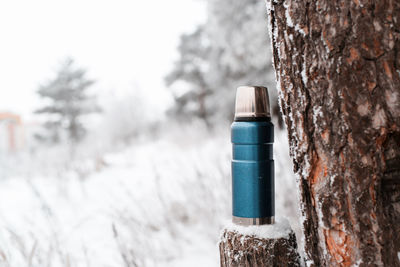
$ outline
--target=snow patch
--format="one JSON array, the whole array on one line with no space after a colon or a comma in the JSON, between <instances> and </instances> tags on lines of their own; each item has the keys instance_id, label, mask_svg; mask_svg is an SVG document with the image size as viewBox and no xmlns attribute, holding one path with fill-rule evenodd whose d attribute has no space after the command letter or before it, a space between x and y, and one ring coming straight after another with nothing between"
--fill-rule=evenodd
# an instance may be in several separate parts
<instances>
[{"instance_id":1,"label":"snow patch","mask_svg":"<svg viewBox=\"0 0 400 267\"><path fill-rule=\"evenodd\" d=\"M304 156L304 167L303 165L301 176L305 178L306 180L307 178L310 174L311 170L310 159L308 155L306 153ZM301 178L300 176L299 178Z\"/></svg>"},{"instance_id":2,"label":"snow patch","mask_svg":"<svg viewBox=\"0 0 400 267\"><path fill-rule=\"evenodd\" d=\"M362 261L360 258L355 264L356 267L361 266L359 265L363 262Z\"/></svg>"},{"instance_id":3,"label":"snow patch","mask_svg":"<svg viewBox=\"0 0 400 267\"><path fill-rule=\"evenodd\" d=\"M289 27L294 27L294 24L289 12L288 4L286 2L284 3L285 11L286 22Z\"/></svg>"},{"instance_id":4,"label":"snow patch","mask_svg":"<svg viewBox=\"0 0 400 267\"><path fill-rule=\"evenodd\" d=\"M315 264L313 260L311 259L307 259L305 262L305 264L307 267L314 266L315 266Z\"/></svg>"},{"instance_id":5,"label":"snow patch","mask_svg":"<svg viewBox=\"0 0 400 267\"><path fill-rule=\"evenodd\" d=\"M318 107L313 107L313 122L316 126L317 124L318 117L323 118L323 116L322 107L320 106L316 106Z\"/></svg>"},{"instance_id":6,"label":"snow patch","mask_svg":"<svg viewBox=\"0 0 400 267\"><path fill-rule=\"evenodd\" d=\"M378 105L376 109L376 111L373 117L372 118L372 124L375 129L379 129L381 127L385 126L386 122L386 115L383 109Z\"/></svg>"},{"instance_id":7,"label":"snow patch","mask_svg":"<svg viewBox=\"0 0 400 267\"><path fill-rule=\"evenodd\" d=\"M305 86L306 84L307 86L308 81L308 78L306 72L306 64L305 55L303 58L302 70L301 72L302 80Z\"/></svg>"},{"instance_id":8,"label":"snow patch","mask_svg":"<svg viewBox=\"0 0 400 267\"><path fill-rule=\"evenodd\" d=\"M301 28L299 24L297 24L295 25L291 16L290 17L289 6L285 1L284 5L285 11L286 24L290 27L293 28L298 32L301 33L305 38L306 34L302 28Z\"/></svg>"},{"instance_id":9,"label":"snow patch","mask_svg":"<svg viewBox=\"0 0 400 267\"><path fill-rule=\"evenodd\" d=\"M281 217L277 217L275 224L270 225L252 226L243 226L237 225L231 222L226 225L225 228L230 231L233 231L246 236L254 236L259 238L268 239L272 238L276 239L279 238L288 237L292 230L289 221L285 218Z\"/></svg>"},{"instance_id":10,"label":"snow patch","mask_svg":"<svg viewBox=\"0 0 400 267\"><path fill-rule=\"evenodd\" d=\"M297 133L299 137L301 137L305 135L304 133L304 129L303 125L302 120L299 119L296 125L297 127ZM302 117L302 113L299 112L301 111L296 111L296 116L297 118L301 118ZM300 151L303 151L303 147L301 147Z\"/></svg>"},{"instance_id":11,"label":"snow patch","mask_svg":"<svg viewBox=\"0 0 400 267\"><path fill-rule=\"evenodd\" d=\"M400 262L400 250L397 254L399 260Z\"/></svg>"},{"instance_id":12,"label":"snow patch","mask_svg":"<svg viewBox=\"0 0 400 267\"><path fill-rule=\"evenodd\" d=\"M323 216L322 209L322 202L320 201L317 202L318 207L317 210L318 216L319 226L323 227L323 228L327 229L330 227L326 225L323 220L324 214Z\"/></svg>"},{"instance_id":13,"label":"snow patch","mask_svg":"<svg viewBox=\"0 0 400 267\"><path fill-rule=\"evenodd\" d=\"M386 103L389 109L392 113L393 115L398 116L400 115L399 112L398 105L399 107L399 95L398 93L394 91L386 90L385 93Z\"/></svg>"},{"instance_id":14,"label":"snow patch","mask_svg":"<svg viewBox=\"0 0 400 267\"><path fill-rule=\"evenodd\" d=\"M303 36L304 38L306 35L306 34L304 30L298 25L300 24L296 24L295 26L295 30L298 32L300 32Z\"/></svg>"},{"instance_id":15,"label":"snow patch","mask_svg":"<svg viewBox=\"0 0 400 267\"><path fill-rule=\"evenodd\" d=\"M326 53L327 53L328 56L330 52L329 46L328 48L328 43L323 36L322 34L320 38L321 40L325 45L324 45Z\"/></svg>"},{"instance_id":16,"label":"snow patch","mask_svg":"<svg viewBox=\"0 0 400 267\"><path fill-rule=\"evenodd\" d=\"M361 116L365 116L368 115L369 111L369 106L368 102L365 102L365 103L358 105L357 110L357 111Z\"/></svg>"},{"instance_id":17,"label":"snow patch","mask_svg":"<svg viewBox=\"0 0 400 267\"><path fill-rule=\"evenodd\" d=\"M335 175L330 176L330 185L332 188L333 184L338 176L339 175L333 174Z\"/></svg>"},{"instance_id":18,"label":"snow patch","mask_svg":"<svg viewBox=\"0 0 400 267\"><path fill-rule=\"evenodd\" d=\"M380 24L378 20L374 20L373 23L375 30L378 31L378 32L382 30L382 26Z\"/></svg>"}]
</instances>

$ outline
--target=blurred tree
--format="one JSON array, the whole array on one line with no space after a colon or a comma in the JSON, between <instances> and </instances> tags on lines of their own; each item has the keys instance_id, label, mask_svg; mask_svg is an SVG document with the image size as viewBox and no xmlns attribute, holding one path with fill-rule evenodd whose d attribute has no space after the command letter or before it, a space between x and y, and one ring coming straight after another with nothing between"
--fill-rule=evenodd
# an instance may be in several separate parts
<instances>
[{"instance_id":1,"label":"blurred tree","mask_svg":"<svg viewBox=\"0 0 400 267\"><path fill-rule=\"evenodd\" d=\"M86 131L84 125L82 124L81 117L87 114L100 111L94 100L94 97L87 94L87 90L95 81L86 78L86 70L74 67L74 60L68 57L61 65L57 72L56 77L40 87L38 93L41 97L47 99L47 105L35 111L38 114L48 114L45 124L46 134L38 134L36 138L53 143L60 142L64 131L71 142L79 142L84 136Z\"/></svg>"},{"instance_id":2,"label":"blurred tree","mask_svg":"<svg viewBox=\"0 0 400 267\"><path fill-rule=\"evenodd\" d=\"M206 106L206 97L212 93L212 89L208 84L206 78L207 70L209 63L207 60L209 58L210 48L206 43L207 40L203 26L199 26L193 33L182 35L179 47L180 59L176 62L173 70L166 78L166 82L168 87L178 81L184 81L184 92L173 92L174 98L176 103L169 113L178 118L185 118L194 116L203 119L209 127L209 117L210 113Z\"/></svg>"},{"instance_id":3,"label":"blurred tree","mask_svg":"<svg viewBox=\"0 0 400 267\"><path fill-rule=\"evenodd\" d=\"M265 85L269 87L271 95L271 104L274 110L274 115L279 115L274 79L274 72L272 68L272 59L269 40L268 40L264 2L255 0L246 1L236 0L208 0L208 19L205 24L198 27L193 33L182 35L179 50L180 57L170 74L166 78L166 82L173 92L175 99L175 105L170 111L171 115L178 118L198 117L206 121L209 126L219 119L232 120L235 94L235 89L241 85Z\"/></svg>"}]
</instances>

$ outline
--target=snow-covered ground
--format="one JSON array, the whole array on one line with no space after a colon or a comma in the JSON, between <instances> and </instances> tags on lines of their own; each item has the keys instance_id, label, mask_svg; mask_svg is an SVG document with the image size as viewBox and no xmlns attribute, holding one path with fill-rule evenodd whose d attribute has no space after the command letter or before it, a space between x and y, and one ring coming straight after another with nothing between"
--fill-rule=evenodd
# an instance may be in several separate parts
<instances>
[{"instance_id":1,"label":"snow-covered ground","mask_svg":"<svg viewBox=\"0 0 400 267\"><path fill-rule=\"evenodd\" d=\"M78 162L79 168L53 171L49 171L51 163L59 164L56 158L50 159L44 164L38 153L33 159L28 157L2 158L0 180L0 266L157 266L219 266L217 243L222 224L230 218L230 168L231 146L228 131L200 138L194 131L191 135L185 132L185 138L164 135L156 140L137 142L117 152L105 154L100 158ZM289 217L293 228L298 229L295 183L291 170L285 133L279 131L276 135L275 151L276 169L277 214Z\"/></svg>"}]
</instances>

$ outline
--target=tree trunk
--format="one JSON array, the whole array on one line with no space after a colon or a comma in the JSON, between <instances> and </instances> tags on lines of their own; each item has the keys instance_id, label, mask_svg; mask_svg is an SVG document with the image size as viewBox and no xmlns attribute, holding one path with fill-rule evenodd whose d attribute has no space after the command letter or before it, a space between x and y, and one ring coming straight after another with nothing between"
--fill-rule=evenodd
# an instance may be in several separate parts
<instances>
[{"instance_id":1,"label":"tree trunk","mask_svg":"<svg viewBox=\"0 0 400 267\"><path fill-rule=\"evenodd\" d=\"M248 226L254 230L249 230L245 227L235 226L234 229L227 227L223 231L219 245L220 253L220 259L221 267L251 267L255 266L260 267L291 267L300 266L300 258L297 249L296 237L293 231L289 228L286 234L279 236L260 236L256 234L262 232L264 227L277 227L275 226ZM276 231L275 229L271 229L270 232ZM279 225L276 229L282 228ZM245 230L237 230L237 228Z\"/></svg>"},{"instance_id":2,"label":"tree trunk","mask_svg":"<svg viewBox=\"0 0 400 267\"><path fill-rule=\"evenodd\" d=\"M280 104L288 131L291 153L300 191L304 230L306 259L309 266L400 266L400 60L400 2L387 0L371 1L358 0L348 1L334 1L330 0L308 1L279 1L267 2L268 7L275 68L280 96Z\"/></svg>"}]
</instances>

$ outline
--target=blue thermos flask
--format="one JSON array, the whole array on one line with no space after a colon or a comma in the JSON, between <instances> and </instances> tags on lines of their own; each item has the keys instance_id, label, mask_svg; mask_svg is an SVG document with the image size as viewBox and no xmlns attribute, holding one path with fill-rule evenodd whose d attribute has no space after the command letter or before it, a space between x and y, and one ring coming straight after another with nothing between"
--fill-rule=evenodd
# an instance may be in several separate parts
<instances>
[{"instance_id":1,"label":"blue thermos flask","mask_svg":"<svg viewBox=\"0 0 400 267\"><path fill-rule=\"evenodd\" d=\"M234 121L231 127L231 139L233 147L232 154L232 195L233 223L241 225L252 225L273 224L275 212L274 193L274 166L273 153L274 127L271 120L268 92L266 87L254 86L242 86L237 89Z\"/></svg>"}]
</instances>

